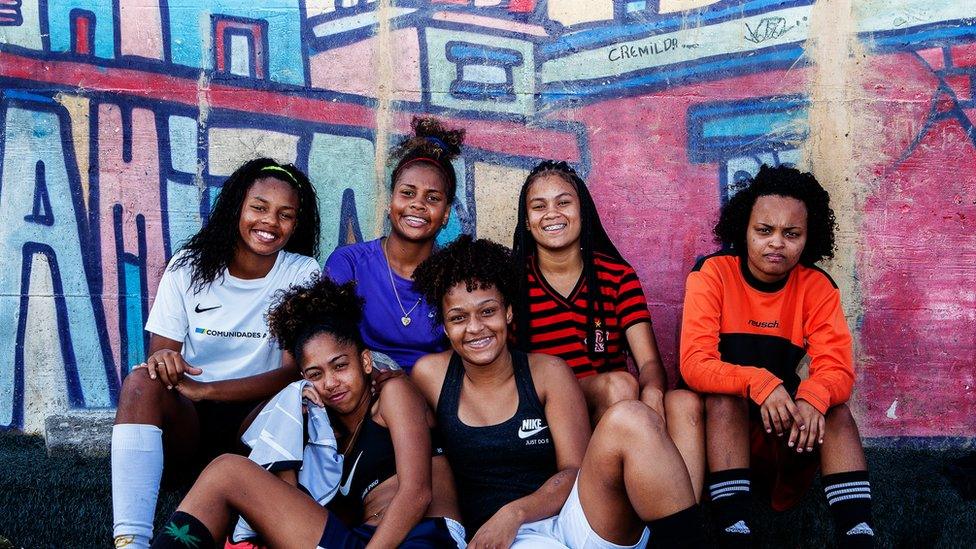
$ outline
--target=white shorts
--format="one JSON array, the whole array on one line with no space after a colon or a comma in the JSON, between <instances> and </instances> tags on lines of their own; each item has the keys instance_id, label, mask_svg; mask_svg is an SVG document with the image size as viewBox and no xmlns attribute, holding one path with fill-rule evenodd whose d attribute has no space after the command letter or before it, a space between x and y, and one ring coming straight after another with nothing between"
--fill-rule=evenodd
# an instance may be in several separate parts
<instances>
[{"instance_id":1,"label":"white shorts","mask_svg":"<svg viewBox=\"0 0 976 549\"><path fill-rule=\"evenodd\" d=\"M612 543L601 538L589 525L579 499L577 479L570 494L558 515L534 522L522 525L517 532L516 537L510 548L515 549L553 548L590 549L644 549L647 545L651 532L645 527L640 539L635 545L625 546Z\"/></svg>"}]
</instances>

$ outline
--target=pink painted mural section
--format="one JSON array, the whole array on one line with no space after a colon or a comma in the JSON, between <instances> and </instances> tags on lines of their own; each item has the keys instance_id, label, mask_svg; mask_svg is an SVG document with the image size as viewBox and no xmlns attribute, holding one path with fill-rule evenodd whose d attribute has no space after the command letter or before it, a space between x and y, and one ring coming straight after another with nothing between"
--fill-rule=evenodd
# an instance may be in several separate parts
<instances>
[{"instance_id":1,"label":"pink painted mural section","mask_svg":"<svg viewBox=\"0 0 976 549\"><path fill-rule=\"evenodd\" d=\"M896 55L875 59L871 67L881 76L864 87L885 100L875 108L880 120L879 137L883 147L873 168L873 190L864 207L864 242L858 269L864 290L863 323L859 331L863 352L858 393L865 415L866 433L873 435L920 435L971 436L976 415L976 369L973 352L976 347L976 152L971 133L972 116L959 108L959 100L969 99L941 89L939 75L916 55ZM970 47L964 55L953 56L956 66L972 65L974 48ZM925 56L942 66L943 50L937 49Z\"/></svg>"},{"instance_id":2,"label":"pink painted mural section","mask_svg":"<svg viewBox=\"0 0 976 549\"><path fill-rule=\"evenodd\" d=\"M120 323L119 305L123 300L125 289L119 287L117 265L123 262L123 254L129 254L144 262L148 287L147 296L154 296L162 272L166 265L166 261L161 210L159 146L155 115L152 111L142 108L131 108L127 114L130 124L122 124L122 110L118 105L102 104L97 109L98 123L99 209L101 254L112 261L103 261L102 286L102 299L105 309L105 321L110 335L109 340L116 363L121 365L120 336L124 331Z\"/></svg>"},{"instance_id":3,"label":"pink painted mural section","mask_svg":"<svg viewBox=\"0 0 976 549\"><path fill-rule=\"evenodd\" d=\"M330 88L340 92L375 98L379 93L380 75L374 70L363 70L364 67L378 67L377 50L379 46L377 39L369 39L346 46L339 47L310 55L309 65L312 87ZM421 71L419 37L416 29L404 29L392 32L392 40L398 45L396 67L392 72L390 89L396 91L395 99L406 101L421 101ZM356 64L350 64L349 59L359 60Z\"/></svg>"},{"instance_id":4,"label":"pink painted mural section","mask_svg":"<svg viewBox=\"0 0 976 549\"><path fill-rule=\"evenodd\" d=\"M159 0L119 0L120 42L121 55L128 55L152 59L163 60L164 55L163 48L164 41L162 34L163 30Z\"/></svg>"},{"instance_id":5,"label":"pink painted mural section","mask_svg":"<svg viewBox=\"0 0 976 549\"><path fill-rule=\"evenodd\" d=\"M805 89L806 70L792 70L726 79L720 82L672 88L666 92L609 101L582 109L572 115L592 131L587 133L593 163L587 183L592 190L605 227L622 253L638 272L650 307L659 346L672 383L677 379L676 351L685 278L699 257L718 250L711 231L717 219L717 206L722 200L717 165L690 162L688 151L688 110L704 102L735 101L746 97L787 95Z\"/></svg>"}]
</instances>

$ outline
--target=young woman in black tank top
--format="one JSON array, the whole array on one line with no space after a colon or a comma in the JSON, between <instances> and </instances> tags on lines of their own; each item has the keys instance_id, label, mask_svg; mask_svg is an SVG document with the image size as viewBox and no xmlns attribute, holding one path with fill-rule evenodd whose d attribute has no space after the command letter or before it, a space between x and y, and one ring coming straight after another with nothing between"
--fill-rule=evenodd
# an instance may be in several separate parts
<instances>
[{"instance_id":1,"label":"young woman in black tank top","mask_svg":"<svg viewBox=\"0 0 976 549\"><path fill-rule=\"evenodd\" d=\"M548 355L515 353L507 346L515 278L510 250L498 244L463 236L422 264L414 275L417 286L429 302L436 305L453 350L421 358L411 374L437 415L446 453L457 478L461 509L473 549L496 547L556 546L601 548L646 546L649 526L656 546L699 546L702 527L689 475L660 417L640 402L622 402L609 407L591 438L586 403L574 375L562 360Z\"/></svg>"},{"instance_id":2,"label":"young woman in black tank top","mask_svg":"<svg viewBox=\"0 0 976 549\"><path fill-rule=\"evenodd\" d=\"M373 399L369 386L374 362L357 329L363 308L353 283L338 285L326 276L309 286L294 288L285 293L267 317L271 333L281 346L296 355L303 377L310 382L302 394L314 405L324 405L328 410L344 460L339 493L326 510L298 487L295 469L273 474L244 457L225 455L211 463L187 495L162 534L155 539L153 548L179 547L191 535L197 548L212 547L217 539L222 547L230 518L239 513L270 547L322 547L332 549L358 549L366 547L456 548L464 543L455 487L447 461L431 443L432 414L411 381L402 375L384 382L382 394ZM338 515L349 521L346 525L332 512L335 505Z\"/></svg>"}]
</instances>

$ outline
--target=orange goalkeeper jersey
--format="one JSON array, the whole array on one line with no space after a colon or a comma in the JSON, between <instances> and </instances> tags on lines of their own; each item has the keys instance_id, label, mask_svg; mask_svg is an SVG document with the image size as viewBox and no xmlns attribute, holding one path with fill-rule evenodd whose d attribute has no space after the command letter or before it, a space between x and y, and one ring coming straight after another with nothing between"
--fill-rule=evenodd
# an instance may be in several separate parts
<instances>
[{"instance_id":1,"label":"orange goalkeeper jersey","mask_svg":"<svg viewBox=\"0 0 976 549\"><path fill-rule=\"evenodd\" d=\"M842 310L839 291L829 275L818 268L797 265L784 280L774 283L765 283L752 276L741 257L730 252L721 252L701 259L687 278L680 342L680 372L686 384L697 392L738 395L749 398L760 405L781 382L798 399L804 399L823 414L832 406L846 402L851 394L854 378L851 336ZM800 381L797 371L800 361L808 353L811 359L808 378Z\"/></svg>"}]
</instances>

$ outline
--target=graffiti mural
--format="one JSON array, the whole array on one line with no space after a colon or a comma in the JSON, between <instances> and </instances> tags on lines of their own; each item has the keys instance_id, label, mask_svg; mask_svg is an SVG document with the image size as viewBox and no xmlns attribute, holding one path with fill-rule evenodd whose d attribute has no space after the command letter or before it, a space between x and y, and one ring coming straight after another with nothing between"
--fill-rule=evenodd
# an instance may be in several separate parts
<instances>
[{"instance_id":1,"label":"graffiti mural","mask_svg":"<svg viewBox=\"0 0 976 549\"><path fill-rule=\"evenodd\" d=\"M586 175L610 232L642 278L667 366L673 372L684 276L697 257L714 249L709 226L734 185L766 163L813 168L836 195L854 195L834 267L847 293L845 305L858 340L859 384L855 403L867 436L976 436L976 386L971 359L976 347L976 56L976 9L958 1L863 0L841 15L851 29L848 35L833 34L814 0L271 0L255 5L237 0L0 0L0 331L0 428L37 430L45 415L66 409L110 408L131 365L143 359L148 340L142 329L163 267L182 242L199 228L224 178L246 159L262 154L306 169L318 191L323 218L322 251L383 233L385 149L408 129L411 115L430 112L468 130L468 149L455 166L463 186L442 242L465 232L509 242L518 187L531 165L544 158L568 159ZM852 154L810 152L827 131L817 90L818 67L810 48L839 45L836 61L849 75L847 117L876 123L866 140L857 133ZM848 163L856 177L834 180L817 166Z\"/></svg>"}]
</instances>

